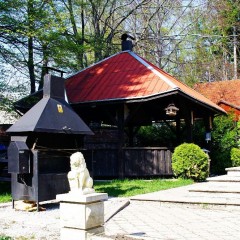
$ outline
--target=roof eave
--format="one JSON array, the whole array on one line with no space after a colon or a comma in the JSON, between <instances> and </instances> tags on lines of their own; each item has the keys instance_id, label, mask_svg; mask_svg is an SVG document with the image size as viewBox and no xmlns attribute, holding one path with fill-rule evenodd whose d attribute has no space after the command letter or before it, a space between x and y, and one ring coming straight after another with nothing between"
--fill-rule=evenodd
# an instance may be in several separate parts
<instances>
[{"instance_id":1,"label":"roof eave","mask_svg":"<svg viewBox=\"0 0 240 240\"><path fill-rule=\"evenodd\" d=\"M219 114L219 113L227 115L227 112L219 106L217 104L216 107L210 105L204 102L199 100L200 99L195 98L192 96L187 94L183 91L179 89L179 94L184 95L185 97L193 100L199 104L206 107L214 112ZM213 104L215 105L214 102Z\"/></svg>"},{"instance_id":2,"label":"roof eave","mask_svg":"<svg viewBox=\"0 0 240 240\"><path fill-rule=\"evenodd\" d=\"M223 104L227 105L232 108L239 110L240 110L240 107L237 106L224 100L221 100L217 103L219 104Z\"/></svg>"},{"instance_id":3,"label":"roof eave","mask_svg":"<svg viewBox=\"0 0 240 240\"><path fill-rule=\"evenodd\" d=\"M159 98L165 97L171 95L177 94L179 89L177 88L169 91L161 92L163 93L158 93L150 95L138 97L124 98L116 98L110 99L94 100L90 101L76 102L77 103L70 102L71 105L75 105L79 104L83 105L94 104L112 104L117 102L119 103L123 102L127 103L144 102L151 100L153 100Z\"/></svg>"},{"instance_id":4,"label":"roof eave","mask_svg":"<svg viewBox=\"0 0 240 240\"><path fill-rule=\"evenodd\" d=\"M156 99L172 95L179 94L194 101L203 106L206 107L212 111L216 113L227 114L227 112L219 106L215 107L203 102L198 99L191 96L187 94L180 89L178 88L177 88L161 93L159 93L151 95L138 97L129 98L107 99L100 100L94 101L96 100L91 101L87 101L74 103L69 103L72 105L76 105L80 104L83 105L102 104L106 104L123 103L121 102L128 103L145 102L147 101Z\"/></svg>"}]
</instances>

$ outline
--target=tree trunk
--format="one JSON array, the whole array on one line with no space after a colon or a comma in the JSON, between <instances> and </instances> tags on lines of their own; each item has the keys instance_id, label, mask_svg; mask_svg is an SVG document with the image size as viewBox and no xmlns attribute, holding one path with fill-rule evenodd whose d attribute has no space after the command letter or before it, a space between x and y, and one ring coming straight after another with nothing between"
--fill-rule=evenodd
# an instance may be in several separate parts
<instances>
[{"instance_id":1,"label":"tree trunk","mask_svg":"<svg viewBox=\"0 0 240 240\"><path fill-rule=\"evenodd\" d=\"M28 64L27 62L29 72L30 80L31 89L31 93L34 93L36 90L35 85L35 81L34 64L33 47L33 39L31 36L28 40Z\"/></svg>"},{"instance_id":2,"label":"tree trunk","mask_svg":"<svg viewBox=\"0 0 240 240\"><path fill-rule=\"evenodd\" d=\"M36 90L35 85L35 81L34 64L34 55L33 48L34 50L33 43L33 37L31 36L34 29L33 15L34 13L33 1L31 0L29 0L27 4L28 10L28 28L29 32L28 43L28 59L27 64L29 72L30 81L31 91L29 92L34 93Z\"/></svg>"},{"instance_id":3,"label":"tree trunk","mask_svg":"<svg viewBox=\"0 0 240 240\"><path fill-rule=\"evenodd\" d=\"M47 44L43 44L42 46L43 58L43 63L41 75L41 78L40 78L38 90L42 89L43 87L43 81L44 77L47 72L48 60L47 48Z\"/></svg>"}]
</instances>

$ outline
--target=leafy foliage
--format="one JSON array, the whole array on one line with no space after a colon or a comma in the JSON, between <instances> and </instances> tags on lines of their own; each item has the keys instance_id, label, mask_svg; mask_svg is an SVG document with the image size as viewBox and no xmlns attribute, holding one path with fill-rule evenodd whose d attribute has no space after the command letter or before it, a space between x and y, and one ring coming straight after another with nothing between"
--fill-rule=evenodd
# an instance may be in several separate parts
<instances>
[{"instance_id":1,"label":"leafy foliage","mask_svg":"<svg viewBox=\"0 0 240 240\"><path fill-rule=\"evenodd\" d=\"M232 166L235 167L239 167L240 165L240 149L238 148L232 148L231 151L231 158Z\"/></svg>"},{"instance_id":2,"label":"leafy foliage","mask_svg":"<svg viewBox=\"0 0 240 240\"><path fill-rule=\"evenodd\" d=\"M238 121L237 124L237 144L239 148L240 146L240 121Z\"/></svg>"},{"instance_id":3,"label":"leafy foliage","mask_svg":"<svg viewBox=\"0 0 240 240\"><path fill-rule=\"evenodd\" d=\"M178 177L186 178L188 179L192 179L196 181L201 181L206 179L208 175L208 159L209 159L207 154L198 146L194 144L190 143L184 143L175 148L174 152L172 156L172 166L174 174Z\"/></svg>"},{"instance_id":4,"label":"leafy foliage","mask_svg":"<svg viewBox=\"0 0 240 240\"><path fill-rule=\"evenodd\" d=\"M0 240L13 240L13 238L6 236L0 236Z\"/></svg>"},{"instance_id":5,"label":"leafy foliage","mask_svg":"<svg viewBox=\"0 0 240 240\"><path fill-rule=\"evenodd\" d=\"M3 202L7 202L11 201L11 187L10 182L0 182L0 203Z\"/></svg>"},{"instance_id":6,"label":"leafy foliage","mask_svg":"<svg viewBox=\"0 0 240 240\"><path fill-rule=\"evenodd\" d=\"M212 146L210 154L211 158L211 172L217 174L221 174L225 173L225 168L233 166L232 165L230 153L232 148L237 147L237 125L235 121L234 120L234 116L230 114L227 116L219 116L214 119L212 135Z\"/></svg>"},{"instance_id":7,"label":"leafy foliage","mask_svg":"<svg viewBox=\"0 0 240 240\"><path fill-rule=\"evenodd\" d=\"M126 31L132 34L136 39L134 49L140 55L191 85L200 80L215 80L223 79L221 66L223 61L228 68L227 61L232 65L232 32L233 26L239 27L239 19L240 7L237 1L224 0L202 1L200 5L197 1L170 1L158 0L120 1L112 0L86 1L78 0L74 1L54 0L45 1L35 0L0 0L0 19L1 23L0 44L0 61L11 65L25 76L29 80L41 85L45 67L49 66L63 69L69 73L81 69L114 53L120 51L120 35ZM231 71L231 65L226 71Z\"/></svg>"},{"instance_id":8,"label":"leafy foliage","mask_svg":"<svg viewBox=\"0 0 240 240\"><path fill-rule=\"evenodd\" d=\"M168 146L169 144L173 144L177 141L176 137L171 130L166 124L155 124L151 126L144 126L140 128L136 137L137 137L137 145L140 146Z\"/></svg>"}]
</instances>

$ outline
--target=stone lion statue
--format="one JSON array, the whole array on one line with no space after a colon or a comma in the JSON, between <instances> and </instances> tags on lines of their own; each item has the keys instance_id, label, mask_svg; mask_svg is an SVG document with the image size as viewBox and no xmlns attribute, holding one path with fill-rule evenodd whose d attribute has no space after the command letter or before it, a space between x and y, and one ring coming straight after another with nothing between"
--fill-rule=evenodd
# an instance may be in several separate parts
<instances>
[{"instance_id":1,"label":"stone lion statue","mask_svg":"<svg viewBox=\"0 0 240 240\"><path fill-rule=\"evenodd\" d=\"M90 177L89 172L86 166L85 160L83 154L80 152L74 152L70 157L70 162L71 170L68 174L68 179L70 186L70 192L73 193L78 193L85 194L92 193L94 192L93 185L93 179Z\"/></svg>"}]
</instances>

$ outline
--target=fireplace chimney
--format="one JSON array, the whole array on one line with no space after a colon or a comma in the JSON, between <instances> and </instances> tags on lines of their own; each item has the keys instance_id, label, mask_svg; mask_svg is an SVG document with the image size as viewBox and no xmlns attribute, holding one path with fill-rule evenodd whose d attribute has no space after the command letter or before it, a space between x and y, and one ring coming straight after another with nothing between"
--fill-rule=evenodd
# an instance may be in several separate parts
<instances>
[{"instance_id":1,"label":"fireplace chimney","mask_svg":"<svg viewBox=\"0 0 240 240\"><path fill-rule=\"evenodd\" d=\"M123 33L121 37L122 43L122 51L124 51L128 50L132 51L133 47L133 43L132 42L131 40L133 40L134 40L136 39L131 36L125 33L124 34ZM132 39L130 40L128 40L128 38Z\"/></svg>"},{"instance_id":2,"label":"fireplace chimney","mask_svg":"<svg viewBox=\"0 0 240 240\"><path fill-rule=\"evenodd\" d=\"M43 98L35 105L14 124L6 132L13 133L34 132L57 133L81 134L88 135L92 135L93 133L80 117L73 110L70 105L66 102L65 98L64 83L65 79L60 77L52 76L48 74L44 76Z\"/></svg>"}]
</instances>

